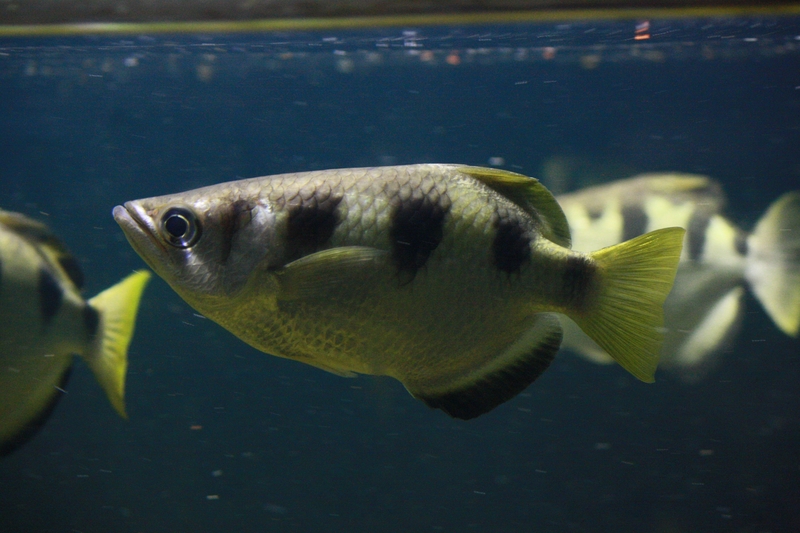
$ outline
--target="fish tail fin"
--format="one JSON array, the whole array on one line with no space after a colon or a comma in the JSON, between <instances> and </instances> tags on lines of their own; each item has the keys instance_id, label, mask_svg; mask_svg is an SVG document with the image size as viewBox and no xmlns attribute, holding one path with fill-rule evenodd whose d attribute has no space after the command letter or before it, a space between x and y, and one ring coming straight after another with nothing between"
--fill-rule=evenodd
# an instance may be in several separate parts
<instances>
[{"instance_id":1,"label":"fish tail fin","mask_svg":"<svg viewBox=\"0 0 800 533\"><path fill-rule=\"evenodd\" d=\"M747 262L745 275L753 292L775 324L786 334L796 337L800 331L800 191L793 191L783 195L771 205L763 216L757 223L753 232L748 238Z\"/></svg>"},{"instance_id":2,"label":"fish tail fin","mask_svg":"<svg viewBox=\"0 0 800 533\"><path fill-rule=\"evenodd\" d=\"M135 321L142 292L150 277L150 273L146 271L139 271L132 274L117 284L109 288L90 299L88 303L99 315L99 323L93 349L84 358L104 390L111 404L123 418L127 418L124 402L125 379L127 367L127 350L133 334Z\"/></svg>"},{"instance_id":3,"label":"fish tail fin","mask_svg":"<svg viewBox=\"0 0 800 533\"><path fill-rule=\"evenodd\" d=\"M653 382L663 338L663 305L673 285L682 249L685 230L681 228L665 228L648 233L617 245L605 248L590 254L599 266L596 294L592 304L581 312L569 315L581 328L590 337L618 363L634 376L645 382Z\"/></svg>"}]
</instances>

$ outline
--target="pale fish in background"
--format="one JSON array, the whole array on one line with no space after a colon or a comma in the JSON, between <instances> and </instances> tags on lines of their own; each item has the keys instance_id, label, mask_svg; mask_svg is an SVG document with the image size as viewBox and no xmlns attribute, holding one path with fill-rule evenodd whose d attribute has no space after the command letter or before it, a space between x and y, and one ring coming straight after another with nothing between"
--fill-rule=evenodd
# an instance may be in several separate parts
<instances>
[{"instance_id":1,"label":"pale fish in background","mask_svg":"<svg viewBox=\"0 0 800 533\"><path fill-rule=\"evenodd\" d=\"M661 173L643 175L581 190L557 197L569 221L574 249L584 251L612 245L662 227L679 226L687 228L681 261L673 290L665 303L665 342L661 352L661 367L676 370L688 381L699 379L712 368L718 355L728 347L738 331L743 312L743 298L746 289L750 289L776 325L789 336L797 337L800 326L800 192L785 193L771 205L750 233L744 232L722 214L726 200L720 184L706 177L686 174ZM599 363L610 363L613 359L573 323L564 318L565 336L563 346Z\"/></svg>"},{"instance_id":2,"label":"pale fish in background","mask_svg":"<svg viewBox=\"0 0 800 533\"><path fill-rule=\"evenodd\" d=\"M559 348L562 332L556 312L567 313L626 369L643 381L653 381L661 341L662 305L672 285L681 250L684 229L664 229L595 253L572 252L567 221L553 196L536 179L500 170L453 165L413 165L409 166L330 170L262 177L220 184L182 193L129 202L114 209L114 216L137 253L190 305L260 351L303 362L348 377L356 373L393 376L415 397L460 419L474 418L517 395L546 370Z\"/></svg>"},{"instance_id":3,"label":"pale fish in background","mask_svg":"<svg viewBox=\"0 0 800 533\"><path fill-rule=\"evenodd\" d=\"M46 420L64 391L75 353L80 355L89 366L117 412L125 418L124 393L128 346L131 339L141 293L150 275L146 272L137 272L86 302L80 295L83 277L76 261L64 246L45 225L20 214L0 210L0 456L9 453L25 442Z\"/></svg>"}]
</instances>

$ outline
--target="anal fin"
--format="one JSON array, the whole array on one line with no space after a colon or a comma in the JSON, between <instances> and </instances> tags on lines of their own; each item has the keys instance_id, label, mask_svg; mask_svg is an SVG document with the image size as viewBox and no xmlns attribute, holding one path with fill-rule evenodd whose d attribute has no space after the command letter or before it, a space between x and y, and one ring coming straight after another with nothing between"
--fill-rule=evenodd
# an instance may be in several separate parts
<instances>
[{"instance_id":1,"label":"anal fin","mask_svg":"<svg viewBox=\"0 0 800 533\"><path fill-rule=\"evenodd\" d=\"M58 384L53 387L50 394L33 417L25 421L25 423L16 429L14 433L6 436L3 440L0 440L0 457L4 457L10 454L33 438L49 418L55 409L62 396L64 396L72 369L72 365L69 364L58 379ZM8 421L0 420L0 434L6 433L5 428L1 424Z\"/></svg>"},{"instance_id":2,"label":"anal fin","mask_svg":"<svg viewBox=\"0 0 800 533\"><path fill-rule=\"evenodd\" d=\"M424 391L409 389L410 393L430 407L440 409L453 417L466 420L480 416L512 398L524 390L547 369L558 351L562 338L562 330L558 319L554 314L543 314L536 315L533 326L496 358L486 365L477 369L469 375L455 382L452 387L433 391Z\"/></svg>"},{"instance_id":3,"label":"anal fin","mask_svg":"<svg viewBox=\"0 0 800 533\"><path fill-rule=\"evenodd\" d=\"M730 345L739 328L743 313L742 301L745 289L741 286L736 286L723 296L708 309L681 345L675 349L673 364L685 369L683 373L685 377L700 377L711 363L714 355L719 353Z\"/></svg>"}]
</instances>

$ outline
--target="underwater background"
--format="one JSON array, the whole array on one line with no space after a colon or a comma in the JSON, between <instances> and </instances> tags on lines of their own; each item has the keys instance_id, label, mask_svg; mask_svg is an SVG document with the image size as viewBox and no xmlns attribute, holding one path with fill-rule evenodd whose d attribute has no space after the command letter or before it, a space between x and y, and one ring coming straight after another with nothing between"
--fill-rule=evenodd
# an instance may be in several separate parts
<instances>
[{"instance_id":1,"label":"underwater background","mask_svg":"<svg viewBox=\"0 0 800 533\"><path fill-rule=\"evenodd\" d=\"M537 177L557 193L649 171L704 173L721 181L729 197L729 218L748 230L780 193L800 188L800 18L765 17L636 20L220 34L97 35L0 39L0 208L27 214L50 225L77 257L87 278L85 296L94 295L143 265L110 215L121 202L247 177L327 168L434 162L497 166ZM399 382L386 378L344 379L301 364L261 354L188 307L162 280L155 278L145 292L130 353L126 395L129 421L118 418L86 366L77 360L64 398L35 438L0 463L0 532L356 532L800 532L800 343L781 333L749 294L742 331L715 369L699 382L687 383L674 373L658 372L655 385L642 384L617 366L597 366L562 350L549 370L522 394L472 422L457 421L412 399Z\"/></svg>"}]
</instances>

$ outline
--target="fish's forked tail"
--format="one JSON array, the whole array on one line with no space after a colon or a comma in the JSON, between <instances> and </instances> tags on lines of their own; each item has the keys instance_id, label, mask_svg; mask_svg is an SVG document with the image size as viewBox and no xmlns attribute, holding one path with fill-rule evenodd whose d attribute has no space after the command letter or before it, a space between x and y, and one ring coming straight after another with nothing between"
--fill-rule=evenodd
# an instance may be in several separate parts
<instances>
[{"instance_id":1,"label":"fish's forked tail","mask_svg":"<svg viewBox=\"0 0 800 533\"><path fill-rule=\"evenodd\" d=\"M142 293L150 277L149 271L139 271L132 274L117 284L105 290L89 300L88 304L98 312L99 322L92 350L84 358L104 390L112 406L123 418L127 418L124 401L125 380L128 362L127 351L133 334L135 321Z\"/></svg>"},{"instance_id":2,"label":"fish's forked tail","mask_svg":"<svg viewBox=\"0 0 800 533\"><path fill-rule=\"evenodd\" d=\"M786 334L796 337L800 331L800 191L793 191L783 195L770 206L767 211L757 223L753 233L748 237L745 276L753 292L775 324Z\"/></svg>"},{"instance_id":3,"label":"fish's forked tail","mask_svg":"<svg viewBox=\"0 0 800 533\"><path fill-rule=\"evenodd\" d=\"M683 244L684 229L675 227L656 230L619 244L599 250L590 254L598 265L595 294L591 305L582 312L569 315L581 328L590 337L618 363L641 381L653 383L663 337L663 304L672 288L678 266Z\"/></svg>"}]
</instances>

